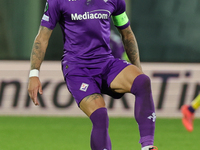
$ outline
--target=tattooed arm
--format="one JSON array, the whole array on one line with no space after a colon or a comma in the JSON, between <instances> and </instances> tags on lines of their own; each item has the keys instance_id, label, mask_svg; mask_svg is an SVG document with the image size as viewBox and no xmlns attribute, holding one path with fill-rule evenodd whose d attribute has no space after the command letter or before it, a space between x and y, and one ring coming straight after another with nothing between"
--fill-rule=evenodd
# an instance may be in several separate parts
<instances>
[{"instance_id":1,"label":"tattooed arm","mask_svg":"<svg viewBox=\"0 0 200 150\"><path fill-rule=\"evenodd\" d=\"M34 41L34 42L30 59L31 63L31 70L34 69L40 70L40 67L44 58L48 44L52 32L53 31L45 27L41 26L40 25L39 31ZM41 95L42 93L42 88L41 83L38 77L31 77L29 78L28 89L29 95L30 97L33 101L35 105L39 105L39 103L37 99L37 97L38 91Z\"/></svg>"},{"instance_id":2,"label":"tattooed arm","mask_svg":"<svg viewBox=\"0 0 200 150\"><path fill-rule=\"evenodd\" d=\"M32 50L31 57L31 70L34 69L38 69L39 71L42 62L44 59L44 58L48 44L48 42L52 32L53 31L45 27L41 26L40 25L39 31L35 39Z\"/></svg>"},{"instance_id":3,"label":"tattooed arm","mask_svg":"<svg viewBox=\"0 0 200 150\"><path fill-rule=\"evenodd\" d=\"M136 66L142 70L140 63L139 51L136 39L133 32L132 31L130 26L125 29L121 30L119 30L119 31L122 37L122 39L124 46L126 52L128 57L132 64L136 65Z\"/></svg>"}]
</instances>

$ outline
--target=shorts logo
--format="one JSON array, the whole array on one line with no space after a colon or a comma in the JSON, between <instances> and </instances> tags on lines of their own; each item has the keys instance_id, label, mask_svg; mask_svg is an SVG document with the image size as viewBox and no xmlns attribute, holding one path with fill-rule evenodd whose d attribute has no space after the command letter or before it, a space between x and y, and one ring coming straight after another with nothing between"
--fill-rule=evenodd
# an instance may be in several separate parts
<instances>
[{"instance_id":1,"label":"shorts logo","mask_svg":"<svg viewBox=\"0 0 200 150\"><path fill-rule=\"evenodd\" d=\"M83 83L82 82L80 89L82 91L86 92L88 87L89 87L89 84Z\"/></svg>"},{"instance_id":2,"label":"shorts logo","mask_svg":"<svg viewBox=\"0 0 200 150\"><path fill-rule=\"evenodd\" d=\"M125 60L123 62L127 64L131 64Z\"/></svg>"}]
</instances>

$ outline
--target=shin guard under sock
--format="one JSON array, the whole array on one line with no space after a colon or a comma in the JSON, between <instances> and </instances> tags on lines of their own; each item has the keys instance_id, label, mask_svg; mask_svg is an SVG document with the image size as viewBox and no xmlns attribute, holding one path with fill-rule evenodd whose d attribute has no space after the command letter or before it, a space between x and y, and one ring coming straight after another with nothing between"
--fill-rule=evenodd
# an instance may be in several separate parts
<instances>
[{"instance_id":1,"label":"shin guard under sock","mask_svg":"<svg viewBox=\"0 0 200 150\"><path fill-rule=\"evenodd\" d=\"M91 134L91 149L94 150L111 150L111 143L108 131L109 124L109 120L106 108L99 108L91 114L90 118L93 124L93 126Z\"/></svg>"},{"instance_id":2,"label":"shin guard under sock","mask_svg":"<svg viewBox=\"0 0 200 150\"><path fill-rule=\"evenodd\" d=\"M132 92L135 96L135 108L134 115L139 127L140 137L140 142L142 145L142 147L150 145L153 145L154 139L155 121L156 118L155 113L154 103L153 101L151 89L151 85L149 77L143 74L142 74L138 76L137 76L134 81L131 90L131 94Z\"/></svg>"}]
</instances>

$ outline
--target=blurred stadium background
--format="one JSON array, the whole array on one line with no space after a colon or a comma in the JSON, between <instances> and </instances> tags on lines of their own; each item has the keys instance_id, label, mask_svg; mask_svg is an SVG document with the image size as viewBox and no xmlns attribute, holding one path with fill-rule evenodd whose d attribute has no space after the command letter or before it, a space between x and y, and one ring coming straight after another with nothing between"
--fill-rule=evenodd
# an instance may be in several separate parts
<instances>
[{"instance_id":1,"label":"blurred stadium background","mask_svg":"<svg viewBox=\"0 0 200 150\"><path fill-rule=\"evenodd\" d=\"M127 4L127 12L130 19L132 28L136 36L139 47L143 70L152 79L152 87L158 119L157 125L160 130L156 132L158 139L164 139L155 143L164 150L168 149L165 145L177 150L187 149L187 147L193 150L199 150L195 147L191 148L193 140L198 138L198 132L187 134L181 124L181 120L180 107L184 104L189 103L200 91L200 31L200 0L126 0ZM8 123L12 125L12 121L19 120L24 123L32 116L55 117L79 117L85 116L77 107L70 94L67 90L63 81L60 64L60 59L62 55L62 34L59 26L56 27L50 40L49 45L41 70L41 79L43 86L44 94L38 97L41 105L38 107L33 106L28 96L27 89L27 84L29 68L29 59L34 38L36 36L46 1L47 0L0 0L0 117L0 130L5 131L2 135L7 139L0 140L0 149L6 150L13 149L20 149L19 141L12 145L8 145L10 137L14 142L19 135L18 131L14 132L9 132L15 130L8 127ZM105 97L109 112L113 120L117 117L121 117L125 118L133 116L134 102L134 97L127 93L122 99L114 100L106 95ZM162 137L162 133L166 133L168 122L175 125L168 132L168 138ZM27 147L21 149L47 149L36 144L34 148ZM177 147L177 143L172 143L179 138L178 145L184 145L184 148ZM47 148L49 149L65 149L54 146ZM25 116L30 116L23 121L18 119ZM196 118L200 118L200 111L197 111ZM199 124L196 124L196 130L200 131ZM29 128L25 131L38 131ZM69 149L81 149L73 146ZM20 122L17 129L22 129ZM182 139L180 144L180 138L184 136L186 140ZM19 116L14 119L10 116ZM50 132L55 128L50 127ZM46 130L46 135L51 134ZM39 135L31 135L36 138ZM24 135L24 140L28 138ZM164 128L159 127L159 121L161 126ZM115 150L119 149L116 145ZM113 30L117 30L112 26ZM33 142L37 143L37 139ZM122 145L118 147L125 147ZM82 148L83 150L89 148ZM169 139L175 139L170 141Z\"/></svg>"}]
</instances>

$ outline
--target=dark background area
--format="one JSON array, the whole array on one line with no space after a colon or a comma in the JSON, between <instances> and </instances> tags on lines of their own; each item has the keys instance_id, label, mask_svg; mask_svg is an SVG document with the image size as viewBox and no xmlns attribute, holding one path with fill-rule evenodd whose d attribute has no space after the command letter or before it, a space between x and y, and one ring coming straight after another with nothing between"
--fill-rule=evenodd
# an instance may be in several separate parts
<instances>
[{"instance_id":1,"label":"dark background area","mask_svg":"<svg viewBox=\"0 0 200 150\"><path fill-rule=\"evenodd\" d=\"M146 1L136 0L126 0L129 5L127 7L128 15L131 22L131 26L136 36L140 50L141 62L200 62L200 10L200 0L150 0ZM35 36L36 36L45 5L46 0L1 0L0 3L0 60L29 60L31 49ZM59 25L57 25L52 34L45 58L45 60L60 60L62 55L62 46L63 48L62 34Z\"/></svg>"}]
</instances>

